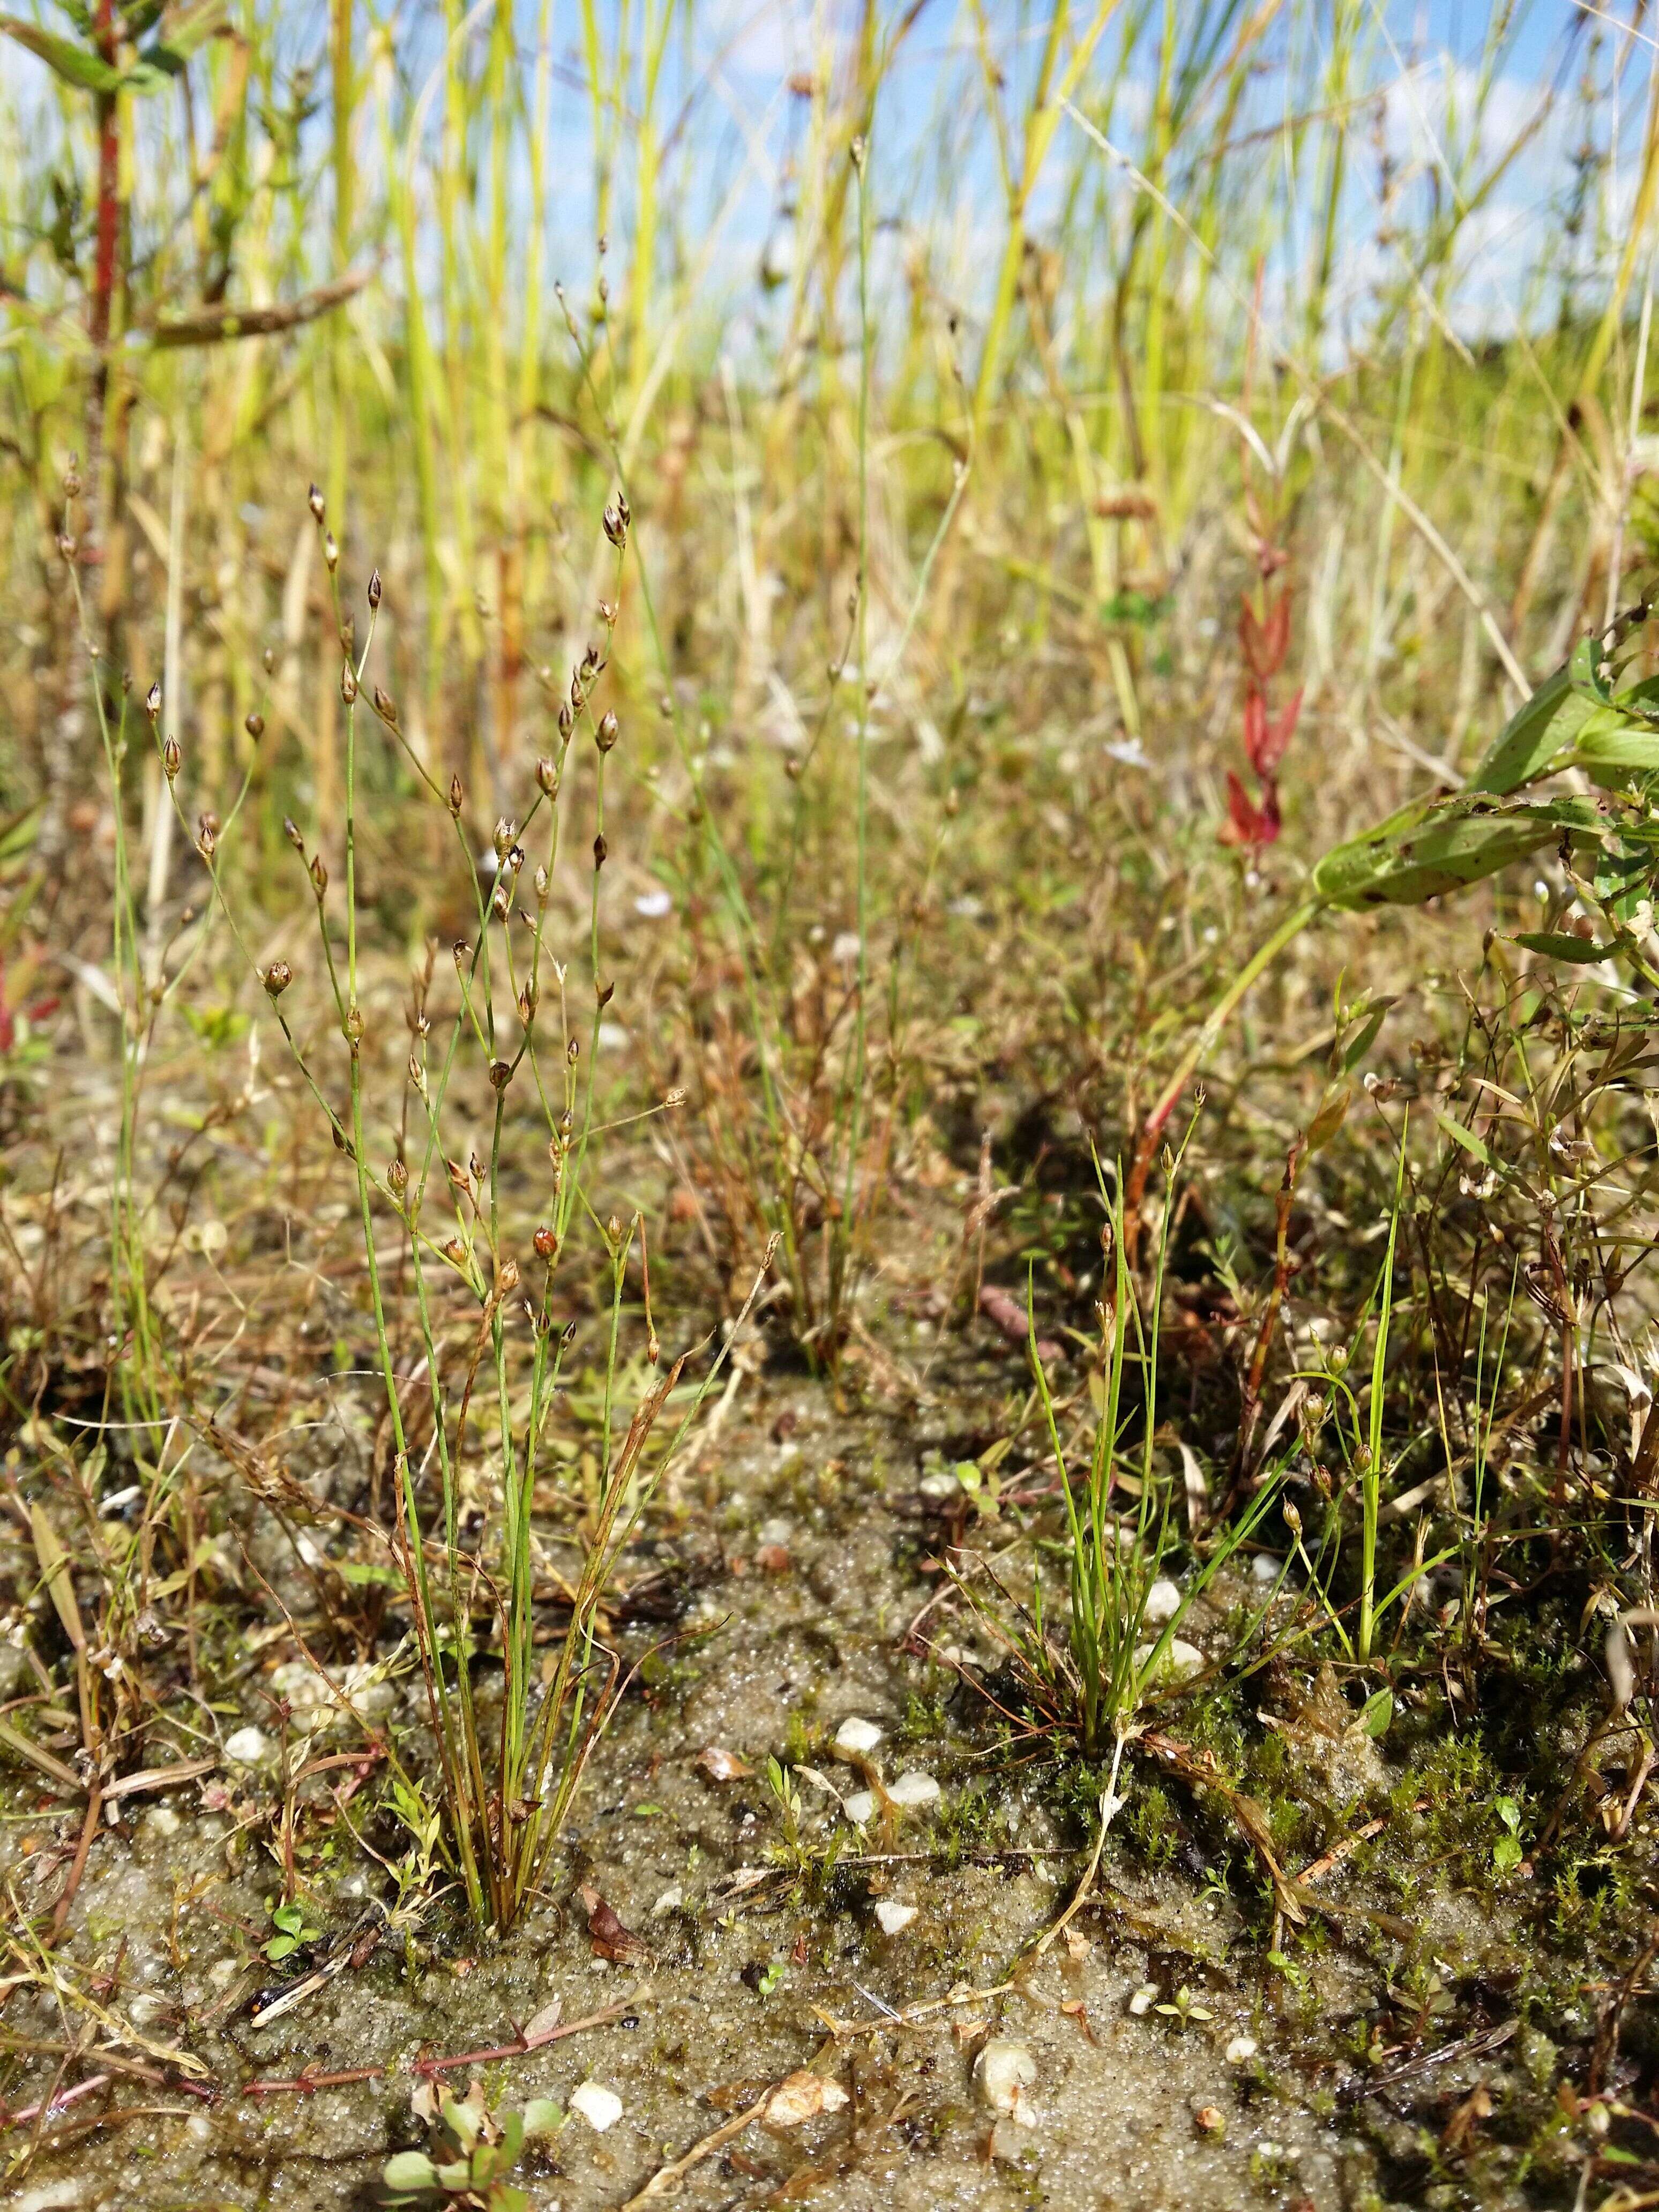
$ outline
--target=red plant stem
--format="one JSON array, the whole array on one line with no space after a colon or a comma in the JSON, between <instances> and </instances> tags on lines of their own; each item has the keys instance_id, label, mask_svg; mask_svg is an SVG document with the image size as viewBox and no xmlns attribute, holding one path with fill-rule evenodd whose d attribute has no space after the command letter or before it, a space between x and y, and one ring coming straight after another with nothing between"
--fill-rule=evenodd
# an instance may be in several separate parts
<instances>
[{"instance_id":1,"label":"red plant stem","mask_svg":"<svg viewBox=\"0 0 1659 2212\"><path fill-rule=\"evenodd\" d=\"M473 2064L483 2064L524 2055L590 2028L609 2024L630 2008L634 1999L630 1997L597 2013L558 2026L529 2042L521 2036L509 2044L440 2058L422 2057L415 2062L413 2072L422 2078Z\"/></svg>"},{"instance_id":2,"label":"red plant stem","mask_svg":"<svg viewBox=\"0 0 1659 2212\"><path fill-rule=\"evenodd\" d=\"M0 2109L0 2130L49 2118L72 2104L96 2093L108 2085L112 2077L107 2073L101 2073L89 2077L70 2088L56 2092L46 2099L9 2112Z\"/></svg>"},{"instance_id":3,"label":"red plant stem","mask_svg":"<svg viewBox=\"0 0 1659 2212\"><path fill-rule=\"evenodd\" d=\"M322 2089L382 2078L386 2069L378 2066L322 2073L307 2067L296 2077L290 2079L261 2079L245 2084L240 2095L253 2098L281 2093L311 2094Z\"/></svg>"}]
</instances>

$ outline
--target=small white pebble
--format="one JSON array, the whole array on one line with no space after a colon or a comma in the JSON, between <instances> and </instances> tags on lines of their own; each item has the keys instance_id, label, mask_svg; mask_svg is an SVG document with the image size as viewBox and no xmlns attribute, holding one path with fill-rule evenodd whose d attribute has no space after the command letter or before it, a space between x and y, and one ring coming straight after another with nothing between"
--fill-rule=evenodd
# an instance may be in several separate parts
<instances>
[{"instance_id":1,"label":"small white pebble","mask_svg":"<svg viewBox=\"0 0 1659 2212\"><path fill-rule=\"evenodd\" d=\"M1035 2127L1038 2117L1027 2093L1037 2080L1037 2063L1029 2046L1009 2039L997 2038L987 2042L975 2063L975 2074L981 2097L989 2109L1011 2117L1020 2126Z\"/></svg>"},{"instance_id":2,"label":"small white pebble","mask_svg":"<svg viewBox=\"0 0 1659 2212\"><path fill-rule=\"evenodd\" d=\"M1158 1992L1156 1985L1149 1983L1141 1985L1134 1990L1128 2000L1127 2009L1131 2016L1142 2017L1147 2014L1157 1999Z\"/></svg>"},{"instance_id":3,"label":"small white pebble","mask_svg":"<svg viewBox=\"0 0 1659 2212\"><path fill-rule=\"evenodd\" d=\"M1224 2055L1227 2063L1233 2065L1243 2065L1256 2055L1258 2047L1255 2039L1247 2035L1237 2035L1226 2045Z\"/></svg>"},{"instance_id":4,"label":"small white pebble","mask_svg":"<svg viewBox=\"0 0 1659 2212\"><path fill-rule=\"evenodd\" d=\"M1253 1559L1251 1571L1255 1580L1265 1583L1277 1580L1282 1566L1281 1560L1270 1553L1259 1553Z\"/></svg>"},{"instance_id":5,"label":"small white pebble","mask_svg":"<svg viewBox=\"0 0 1659 2212\"><path fill-rule=\"evenodd\" d=\"M161 1805L152 1808L144 1825L150 1832L164 1838L170 1838L178 1832L181 1825L179 1814L170 1807Z\"/></svg>"},{"instance_id":6,"label":"small white pebble","mask_svg":"<svg viewBox=\"0 0 1659 2212\"><path fill-rule=\"evenodd\" d=\"M866 1826L874 1816L877 1808L877 1801L873 1792L866 1790L853 1793L842 1801L842 1811L850 1822L858 1826Z\"/></svg>"},{"instance_id":7,"label":"small white pebble","mask_svg":"<svg viewBox=\"0 0 1659 2212\"><path fill-rule=\"evenodd\" d=\"M763 1546L775 1545L787 1547L794 1536L794 1524L786 1517L774 1516L762 1523L757 1532L757 1541Z\"/></svg>"},{"instance_id":8,"label":"small white pebble","mask_svg":"<svg viewBox=\"0 0 1659 2212\"><path fill-rule=\"evenodd\" d=\"M231 1764L251 1767L259 1766L273 1761L277 1748L270 1737L257 1727L249 1725L236 1731L227 1740L224 1747L225 1757Z\"/></svg>"},{"instance_id":9,"label":"small white pebble","mask_svg":"<svg viewBox=\"0 0 1659 2212\"><path fill-rule=\"evenodd\" d=\"M1154 1581L1147 1593L1143 1618L1147 1625L1160 1627L1174 1619L1182 1607L1182 1594L1177 1585L1167 1577Z\"/></svg>"},{"instance_id":10,"label":"small white pebble","mask_svg":"<svg viewBox=\"0 0 1659 2212\"><path fill-rule=\"evenodd\" d=\"M598 2132L605 2132L621 2117L623 2108L621 2098L613 2091L590 2080L583 2082L571 2094L568 2108L585 2119Z\"/></svg>"},{"instance_id":11,"label":"small white pebble","mask_svg":"<svg viewBox=\"0 0 1659 2212\"><path fill-rule=\"evenodd\" d=\"M866 1718L854 1716L842 1719L833 1740L831 1748L838 1753L861 1757L869 1754L882 1741L884 1732L879 1725Z\"/></svg>"},{"instance_id":12,"label":"small white pebble","mask_svg":"<svg viewBox=\"0 0 1659 2212\"><path fill-rule=\"evenodd\" d=\"M678 1883L665 1889L656 1899L652 1908L653 1917L660 1917L679 1908L684 1904L684 1887Z\"/></svg>"},{"instance_id":13,"label":"small white pebble","mask_svg":"<svg viewBox=\"0 0 1659 2212\"><path fill-rule=\"evenodd\" d=\"M918 1484L919 1492L923 1498L933 1502L943 1502L957 1495L962 1487L959 1479L951 1469L933 1470L921 1477Z\"/></svg>"},{"instance_id":14,"label":"small white pebble","mask_svg":"<svg viewBox=\"0 0 1659 2212\"><path fill-rule=\"evenodd\" d=\"M936 1802L941 1796L940 1785L934 1778L919 1771L912 1771L900 1776L890 1786L888 1794L894 1803L902 1807L918 1807Z\"/></svg>"},{"instance_id":15,"label":"small white pebble","mask_svg":"<svg viewBox=\"0 0 1659 2212\"><path fill-rule=\"evenodd\" d=\"M1177 1680L1201 1671L1206 1663L1205 1655L1193 1644L1179 1638L1170 1639L1158 1670ZM1145 1669L1151 1662L1157 1647L1156 1639L1148 1639L1135 1647L1134 1662L1137 1669Z\"/></svg>"},{"instance_id":16,"label":"small white pebble","mask_svg":"<svg viewBox=\"0 0 1659 2212\"><path fill-rule=\"evenodd\" d=\"M635 911L644 919L659 919L665 917L672 910L672 896L665 890L658 889L641 895L635 899Z\"/></svg>"},{"instance_id":17,"label":"small white pebble","mask_svg":"<svg viewBox=\"0 0 1659 2212\"><path fill-rule=\"evenodd\" d=\"M918 1916L918 1908L892 1900L883 1899L875 1905L875 1917L884 1933L890 1935L896 1934L911 1923Z\"/></svg>"}]
</instances>

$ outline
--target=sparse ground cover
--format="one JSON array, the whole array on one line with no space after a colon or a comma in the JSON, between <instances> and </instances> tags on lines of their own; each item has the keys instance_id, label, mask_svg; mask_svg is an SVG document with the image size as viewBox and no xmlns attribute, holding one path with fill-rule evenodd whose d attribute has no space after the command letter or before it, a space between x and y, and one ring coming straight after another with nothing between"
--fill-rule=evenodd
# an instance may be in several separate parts
<instances>
[{"instance_id":1,"label":"sparse ground cover","mask_svg":"<svg viewBox=\"0 0 1659 2212\"><path fill-rule=\"evenodd\" d=\"M1659 986L1648 258L1659 150L1644 17L1415 24L1336 8L932 12L720 21L688 6L368 13L118 9L4 19L0 466L9 496L0 769L0 2171L20 2206L475 2205L1638 2206L1659 2201L1654 2054L1656 1671L1653 994Z\"/></svg>"}]
</instances>

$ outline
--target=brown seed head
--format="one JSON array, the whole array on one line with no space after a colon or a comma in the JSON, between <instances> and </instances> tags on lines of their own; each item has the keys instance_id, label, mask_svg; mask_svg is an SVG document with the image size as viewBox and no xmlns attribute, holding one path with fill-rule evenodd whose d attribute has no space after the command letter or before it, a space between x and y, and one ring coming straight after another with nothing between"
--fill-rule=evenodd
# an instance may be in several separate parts
<instances>
[{"instance_id":1,"label":"brown seed head","mask_svg":"<svg viewBox=\"0 0 1659 2212\"><path fill-rule=\"evenodd\" d=\"M326 566L331 574L337 569L339 553L337 543L331 529L325 534L324 543L324 556Z\"/></svg>"},{"instance_id":2,"label":"brown seed head","mask_svg":"<svg viewBox=\"0 0 1659 2212\"><path fill-rule=\"evenodd\" d=\"M373 692L373 702L375 711L384 723L394 730L398 726L398 712L393 698L377 685Z\"/></svg>"},{"instance_id":3,"label":"brown seed head","mask_svg":"<svg viewBox=\"0 0 1659 2212\"><path fill-rule=\"evenodd\" d=\"M463 1268L466 1266L467 1255L465 1246L459 1237L452 1237L443 1247L444 1254L456 1267Z\"/></svg>"},{"instance_id":4,"label":"brown seed head","mask_svg":"<svg viewBox=\"0 0 1659 2212\"><path fill-rule=\"evenodd\" d=\"M465 966L470 956L471 948L465 939L457 939L452 947L452 954L458 969Z\"/></svg>"},{"instance_id":5,"label":"brown seed head","mask_svg":"<svg viewBox=\"0 0 1659 2212\"><path fill-rule=\"evenodd\" d=\"M463 788L458 773L452 775L448 798L448 805L453 817L458 818L462 810L464 800Z\"/></svg>"},{"instance_id":6,"label":"brown seed head","mask_svg":"<svg viewBox=\"0 0 1659 2212\"><path fill-rule=\"evenodd\" d=\"M383 586L380 573L377 567L371 572L367 588L367 598L371 611L377 611L381 604Z\"/></svg>"},{"instance_id":7,"label":"brown seed head","mask_svg":"<svg viewBox=\"0 0 1659 2212\"><path fill-rule=\"evenodd\" d=\"M556 1258L559 1249L557 1237L550 1227L544 1224L538 1227L534 1234L533 1245L538 1258L550 1262Z\"/></svg>"},{"instance_id":8,"label":"brown seed head","mask_svg":"<svg viewBox=\"0 0 1659 2212\"><path fill-rule=\"evenodd\" d=\"M325 894L329 880L328 872L320 852L313 858L309 872L316 896L320 900Z\"/></svg>"},{"instance_id":9,"label":"brown seed head","mask_svg":"<svg viewBox=\"0 0 1659 2212\"><path fill-rule=\"evenodd\" d=\"M63 491L64 498L71 501L79 497L82 488L79 467L79 453L74 453L70 455L63 480Z\"/></svg>"},{"instance_id":10,"label":"brown seed head","mask_svg":"<svg viewBox=\"0 0 1659 2212\"><path fill-rule=\"evenodd\" d=\"M408 1171L405 1163L400 1158L394 1158L389 1164L386 1173L387 1186L395 1195L401 1197L406 1190L408 1183Z\"/></svg>"},{"instance_id":11,"label":"brown seed head","mask_svg":"<svg viewBox=\"0 0 1659 2212\"><path fill-rule=\"evenodd\" d=\"M169 735L163 746L162 756L165 772L170 784L177 779L181 765L181 752L176 738Z\"/></svg>"},{"instance_id":12,"label":"brown seed head","mask_svg":"<svg viewBox=\"0 0 1659 2212\"><path fill-rule=\"evenodd\" d=\"M562 737L568 740L574 731L574 715L568 702L562 702L557 714L557 726Z\"/></svg>"},{"instance_id":13,"label":"brown seed head","mask_svg":"<svg viewBox=\"0 0 1659 2212\"><path fill-rule=\"evenodd\" d=\"M559 787L559 781L556 764L550 757L544 756L538 758L536 767L536 781L543 793L550 799L556 799Z\"/></svg>"},{"instance_id":14,"label":"brown seed head","mask_svg":"<svg viewBox=\"0 0 1659 2212\"><path fill-rule=\"evenodd\" d=\"M538 864L534 878L534 884L538 904L544 906L550 893L550 879L544 866Z\"/></svg>"},{"instance_id":15,"label":"brown seed head","mask_svg":"<svg viewBox=\"0 0 1659 2212\"><path fill-rule=\"evenodd\" d=\"M252 710L245 718L245 730L249 738L256 744L262 738L265 729L265 722L263 714L257 710Z\"/></svg>"},{"instance_id":16,"label":"brown seed head","mask_svg":"<svg viewBox=\"0 0 1659 2212\"><path fill-rule=\"evenodd\" d=\"M495 1280L495 1291L498 1297L508 1297L519 1286L520 1273L517 1261L509 1258L501 1264L497 1272Z\"/></svg>"},{"instance_id":17,"label":"brown seed head","mask_svg":"<svg viewBox=\"0 0 1659 2212\"><path fill-rule=\"evenodd\" d=\"M304 842L302 833L292 818L284 817L283 830L286 837L295 849L303 854Z\"/></svg>"},{"instance_id":18,"label":"brown seed head","mask_svg":"<svg viewBox=\"0 0 1659 2212\"><path fill-rule=\"evenodd\" d=\"M358 685L356 673L349 660L343 664L340 689L343 702L349 708L354 705L358 694Z\"/></svg>"},{"instance_id":19,"label":"brown seed head","mask_svg":"<svg viewBox=\"0 0 1659 2212\"><path fill-rule=\"evenodd\" d=\"M343 1032L349 1041L354 1047L360 1043L365 1030L365 1022L360 1006L355 1003L348 1009L343 1025Z\"/></svg>"},{"instance_id":20,"label":"brown seed head","mask_svg":"<svg viewBox=\"0 0 1659 2212\"><path fill-rule=\"evenodd\" d=\"M498 1094L504 1091L511 1079L513 1070L509 1062L498 1059L490 1062L489 1069L489 1079L493 1088Z\"/></svg>"},{"instance_id":21,"label":"brown seed head","mask_svg":"<svg viewBox=\"0 0 1659 2212\"><path fill-rule=\"evenodd\" d=\"M323 494L314 482L310 484L308 491L308 505L314 521L320 526L325 520L325 504Z\"/></svg>"},{"instance_id":22,"label":"brown seed head","mask_svg":"<svg viewBox=\"0 0 1659 2212\"><path fill-rule=\"evenodd\" d=\"M272 962L264 972L262 981L267 994L274 1000L289 988L293 979L293 972L289 963L280 959Z\"/></svg>"},{"instance_id":23,"label":"brown seed head","mask_svg":"<svg viewBox=\"0 0 1659 2212\"><path fill-rule=\"evenodd\" d=\"M603 866L608 854L608 845L602 833L596 836L593 842L594 865L596 872Z\"/></svg>"},{"instance_id":24,"label":"brown seed head","mask_svg":"<svg viewBox=\"0 0 1659 2212\"><path fill-rule=\"evenodd\" d=\"M161 684L158 680L152 683L146 695L145 701L146 712L153 723L158 719L162 702L162 691Z\"/></svg>"},{"instance_id":25,"label":"brown seed head","mask_svg":"<svg viewBox=\"0 0 1659 2212\"><path fill-rule=\"evenodd\" d=\"M607 711L601 718L596 728L595 740L600 752L606 755L614 748L619 735L619 725L615 713Z\"/></svg>"}]
</instances>

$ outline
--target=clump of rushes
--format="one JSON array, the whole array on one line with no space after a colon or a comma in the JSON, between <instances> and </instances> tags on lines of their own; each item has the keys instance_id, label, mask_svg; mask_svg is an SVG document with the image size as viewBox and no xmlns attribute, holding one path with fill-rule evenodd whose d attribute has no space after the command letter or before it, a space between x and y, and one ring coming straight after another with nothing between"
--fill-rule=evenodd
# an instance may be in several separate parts
<instances>
[{"instance_id":1,"label":"clump of rushes","mask_svg":"<svg viewBox=\"0 0 1659 2212\"><path fill-rule=\"evenodd\" d=\"M412 748L390 695L366 680L383 592L374 575L362 647L341 603L337 551L325 536L344 707L343 882L333 906L329 870L292 821L283 827L306 868L345 1073L346 1106L338 1111L281 1003L295 978L285 959L257 971L277 1023L355 1176L365 1273L389 1421L399 1526L393 1535L415 1618L440 1768L447 1856L477 1919L505 1929L533 1891L623 1686L622 1663L597 1641L600 1607L621 1551L721 1364L713 1362L665 1450L647 1451L687 1361L675 1358L645 1392L619 1437L613 1419L626 1279L637 1240L652 1345L643 1217L599 1227L608 1279L602 1458L563 1642L544 1687L533 1664L532 1504L544 1445L577 1325L555 1320L555 1273L596 1214L586 1188L601 1016L611 989L599 976L605 769L621 732L613 713L594 719L592 696L606 659L591 647L572 678L555 753L534 765L525 816L497 823L493 878L480 882L463 823L465 795L458 779L442 789ZM433 960L416 980L400 1098L379 1100L378 1120L394 1135L389 1164L377 1176L368 1133L372 1033L361 989L358 842L359 711L368 702L453 834L475 892L474 929L453 945L457 1002L447 1014L434 1004ZM575 769L574 738L586 722L592 730L597 821L588 933L595 995L586 1048L573 1029L564 993L568 967L546 945L547 894L559 859L560 795ZM378 1216L390 1212L406 1245L413 1318L430 1384L438 1527L408 1450ZM509 1099L527 1106L540 1126L551 1175L528 1274L505 1246L501 1195L523 1123L509 1121ZM446 1111L470 1061L482 1068L493 1100L487 1158L445 1144ZM462 1466L488 1450L500 1501L498 1550L462 1548ZM471 1682L480 1591L495 1610L505 1678L498 1721L487 1726ZM477 1322L458 1376L433 1297L434 1274L456 1276L472 1301ZM468 1420L482 1375L494 1383L498 1424L487 1444ZM195 838L223 908L223 830ZM543 841L532 901L519 895L531 837ZM319 532L327 532L324 496L313 488L309 506Z\"/></svg>"},{"instance_id":2,"label":"clump of rushes","mask_svg":"<svg viewBox=\"0 0 1659 2212\"><path fill-rule=\"evenodd\" d=\"M1028 1304L1028 1346L1034 1378L1058 1473L1066 1524L1066 1609L1055 1621L1046 1601L1036 1553L1029 1603L1018 1602L997 1577L959 1577L958 1589L1004 1648L1046 1729L1073 1737L1088 1759L1112 1753L1114 1781L1126 1747L1145 1730L1146 1712L1158 1698L1204 1676L1181 1632L1196 1602L1258 1528L1280 1495L1282 1468L1265 1469L1244 1510L1213 1530L1171 1601L1166 1573L1178 1540L1173 1514L1174 1485L1156 1462L1159 1320L1176 1188L1173 1158L1144 1316L1127 1261L1121 1200L1096 1161L1103 1207L1103 1295L1097 1308L1100 1333L1097 1363L1076 1405L1058 1403L1036 1338L1034 1311ZM1231 1647L1235 1658L1268 1617L1276 1588ZM1087 1449L1086 1464L1062 1437L1062 1425ZM1137 1368L1140 1378L1126 1400L1126 1378ZM1139 1440L1126 1448L1126 1431L1137 1424ZM1164 1603L1151 1603L1157 1585Z\"/></svg>"}]
</instances>

